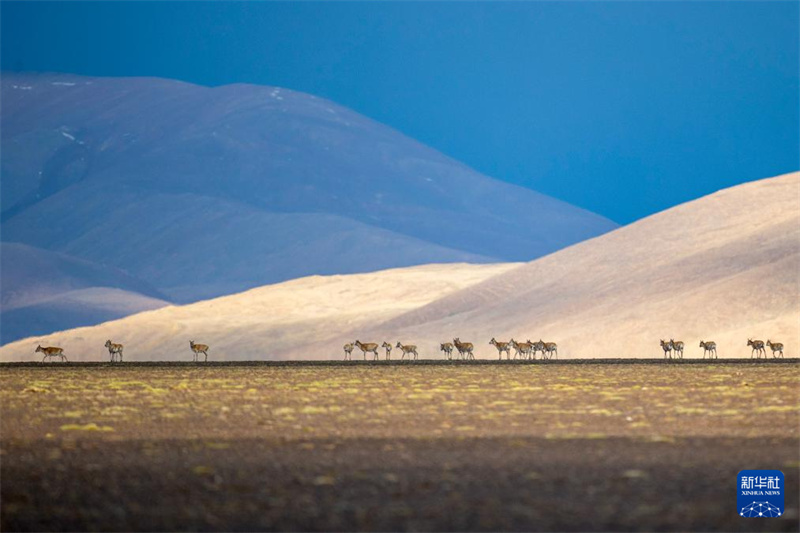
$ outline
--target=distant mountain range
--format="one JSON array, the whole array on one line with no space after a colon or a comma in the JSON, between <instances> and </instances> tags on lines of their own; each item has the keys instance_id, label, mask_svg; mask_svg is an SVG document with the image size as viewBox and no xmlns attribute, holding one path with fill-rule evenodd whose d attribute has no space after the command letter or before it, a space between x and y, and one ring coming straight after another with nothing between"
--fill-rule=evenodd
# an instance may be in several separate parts
<instances>
[{"instance_id":1,"label":"distant mountain range","mask_svg":"<svg viewBox=\"0 0 800 533\"><path fill-rule=\"evenodd\" d=\"M686 342L685 357L702 358L701 340L717 342L719 357L750 357L747 338L784 342L786 357L797 356L800 345L800 202L800 172L732 187L657 214L620 229L525 264L467 265L428 265L357 275L308 277L185 306L167 307L99 325L20 341L0 348L0 361L32 360L35 343L62 345L74 360L99 360L106 338L125 343L128 360L190 360L189 340L211 344L211 360L274 359L342 359L342 344L357 339L367 342L399 341L418 345L423 358L441 358L439 343L457 337L474 343L478 358L498 358L489 338L557 341L561 358L592 357L663 357L658 340L674 338Z\"/></svg>"},{"instance_id":2,"label":"distant mountain range","mask_svg":"<svg viewBox=\"0 0 800 533\"><path fill-rule=\"evenodd\" d=\"M308 275L353 273L428 263L517 261L529 260L616 228L605 218L535 192L486 177L392 129L324 99L276 87L233 85L211 88L170 80L147 78L97 78L60 74L2 74L0 190L2 239L123 271L172 302L190 302ZM42 330L34 315L28 316L31 334ZM14 282L6 278L2 291L14 291ZM109 287L99 278L95 287Z\"/></svg>"}]
</instances>

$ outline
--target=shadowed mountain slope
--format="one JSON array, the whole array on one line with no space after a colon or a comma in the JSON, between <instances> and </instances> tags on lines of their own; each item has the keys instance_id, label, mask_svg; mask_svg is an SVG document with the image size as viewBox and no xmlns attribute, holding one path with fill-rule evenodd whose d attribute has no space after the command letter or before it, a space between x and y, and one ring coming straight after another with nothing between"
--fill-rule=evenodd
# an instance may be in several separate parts
<instances>
[{"instance_id":1,"label":"shadowed mountain slope","mask_svg":"<svg viewBox=\"0 0 800 533\"><path fill-rule=\"evenodd\" d=\"M1 243L0 248L0 297L0 340L5 343L31 335L48 333L57 330L95 324L142 311L155 309L168 304L161 293L149 285L117 269L97 264L60 253L52 252L16 243Z\"/></svg>"},{"instance_id":2,"label":"shadowed mountain slope","mask_svg":"<svg viewBox=\"0 0 800 533\"><path fill-rule=\"evenodd\" d=\"M546 196L487 177L387 127L340 106L314 96L272 87L237 85L208 88L170 80L146 78L97 78L52 74L33 75L5 73L2 80L2 204L3 238L114 265L153 285L176 301L187 302L311 274L349 273L432 262L478 262L531 259L617 227L604 218Z\"/></svg>"}]
</instances>

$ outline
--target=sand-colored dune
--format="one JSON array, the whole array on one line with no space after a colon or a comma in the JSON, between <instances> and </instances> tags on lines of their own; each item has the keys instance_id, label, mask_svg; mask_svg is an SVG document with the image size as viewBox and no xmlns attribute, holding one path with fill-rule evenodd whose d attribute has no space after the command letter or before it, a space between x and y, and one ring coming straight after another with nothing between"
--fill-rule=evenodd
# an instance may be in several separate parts
<instances>
[{"instance_id":1,"label":"sand-colored dune","mask_svg":"<svg viewBox=\"0 0 800 533\"><path fill-rule=\"evenodd\" d=\"M446 264L395 269L366 274L308 277L254 289L238 294L183 306L170 306L90 327L78 328L41 337L29 338L0 347L0 361L24 361L33 359L33 351L37 344L62 346L72 361L102 360L108 356L103 344L108 339L125 344L124 360L191 360L189 340L211 345L209 356L213 360L280 359L287 353L310 359L324 359L342 356L341 345L332 347L330 339L346 331L382 322L445 296L517 267L514 263L490 265ZM296 348L320 342L324 349L312 352Z\"/></svg>"},{"instance_id":2,"label":"sand-colored dune","mask_svg":"<svg viewBox=\"0 0 800 533\"><path fill-rule=\"evenodd\" d=\"M462 341L474 341L479 356L497 358L496 349L486 343L494 336L504 341L508 338L557 341L560 357L662 357L658 340L673 338L686 342L686 357L702 357L699 340L717 341L719 357L748 357L747 338L784 342L787 356L800 353L800 172L729 188L652 216L595 239L580 243L409 312L359 335L372 338L397 338L423 346L425 355L435 353L438 342L460 334ZM340 338L353 337L353 331Z\"/></svg>"},{"instance_id":3,"label":"sand-colored dune","mask_svg":"<svg viewBox=\"0 0 800 533\"><path fill-rule=\"evenodd\" d=\"M702 357L699 340L716 340L720 358L749 356L748 337L784 342L786 357L797 356L800 348L800 172L737 186L679 206L527 264L471 265L431 265L356 275L304 278L182 307L169 307L89 328L71 330L40 339L29 339L0 348L0 361L28 360L37 342L60 344L78 361L102 358L105 338L128 344L126 356L131 359L187 359L189 339L212 345L212 359L339 359L343 343L355 340L415 343L422 357L440 357L438 343L456 337L475 343L478 358L497 358L497 351L487 343L491 337L557 341L560 357L662 357L658 340L673 338L686 342L685 357Z\"/></svg>"}]
</instances>

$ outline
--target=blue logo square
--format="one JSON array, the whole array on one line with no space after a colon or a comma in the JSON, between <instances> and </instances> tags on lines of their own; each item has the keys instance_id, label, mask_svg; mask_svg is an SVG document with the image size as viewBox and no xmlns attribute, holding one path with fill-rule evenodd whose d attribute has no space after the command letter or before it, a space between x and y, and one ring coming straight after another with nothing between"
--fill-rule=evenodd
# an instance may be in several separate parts
<instances>
[{"instance_id":1,"label":"blue logo square","mask_svg":"<svg viewBox=\"0 0 800 533\"><path fill-rule=\"evenodd\" d=\"M778 470L741 470L737 478L737 513L743 517L768 518L781 516L784 511L784 474Z\"/></svg>"}]
</instances>

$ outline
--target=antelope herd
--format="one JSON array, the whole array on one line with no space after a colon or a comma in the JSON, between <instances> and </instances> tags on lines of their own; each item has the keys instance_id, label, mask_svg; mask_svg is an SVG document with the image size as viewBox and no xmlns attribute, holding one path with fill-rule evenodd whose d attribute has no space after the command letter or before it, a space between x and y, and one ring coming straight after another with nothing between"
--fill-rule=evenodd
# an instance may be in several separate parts
<instances>
[{"instance_id":1,"label":"antelope herd","mask_svg":"<svg viewBox=\"0 0 800 533\"><path fill-rule=\"evenodd\" d=\"M44 353L43 362L48 358L59 357L62 362L69 362L64 353L63 348L57 347L43 347L39 345L34 352L39 353ZM112 342L109 338L104 345L109 352L111 364L117 361L123 362L123 344ZM209 346L205 344L198 344L190 340L189 342L193 355L193 361L198 363L198 356L201 352L205 357L203 362L207 362Z\"/></svg>"},{"instance_id":2,"label":"antelope herd","mask_svg":"<svg viewBox=\"0 0 800 533\"><path fill-rule=\"evenodd\" d=\"M541 339L537 342L533 342L529 339L524 342L518 342L513 339L507 342L502 342L494 338L488 343L497 348L499 358L503 359L503 351L506 355L506 359L511 359L511 349L514 348L514 359L535 359L537 351L542 353L542 359L550 359L554 356L558 359L558 345L553 342L545 342ZM470 342L463 342L457 337L451 342L444 342L439 345L439 350L444 353L445 358L449 361L456 359L466 361L475 359L475 345ZM353 360L353 348L358 347L361 351L366 362L368 353L373 354L372 361L378 361L378 344L373 342L362 342L358 340L344 345L344 361ZM393 348L400 348L400 359L404 360L407 354L409 360L420 358L415 344L404 344L398 341ZM386 360L390 361L392 352L392 344L385 341L379 347L386 349Z\"/></svg>"},{"instance_id":3,"label":"antelope herd","mask_svg":"<svg viewBox=\"0 0 800 533\"><path fill-rule=\"evenodd\" d=\"M541 359L550 359L555 355L557 359L557 344L553 342L546 342L541 339L535 343L529 339L524 342L518 342L513 338L507 342L498 341L494 338L488 343L492 345L498 350L498 358L502 361L502 355L505 351L507 360L511 359L510 351L511 347L515 350L514 359L518 358L531 360L536 358L536 352L541 352Z\"/></svg>"},{"instance_id":4,"label":"antelope herd","mask_svg":"<svg viewBox=\"0 0 800 533\"><path fill-rule=\"evenodd\" d=\"M755 358L767 357L765 346L769 346L772 351L773 358L784 357L782 343L775 343L768 340L767 341L748 339L747 346L751 348L751 358ZM674 351L676 357L682 359L683 355L684 343L673 339L666 341L661 338L660 345L664 352L664 357L672 358ZM703 355L703 359L707 357L717 359L717 344L713 341L706 341L700 340L699 347L704 349Z\"/></svg>"},{"instance_id":5,"label":"antelope herd","mask_svg":"<svg viewBox=\"0 0 800 533\"><path fill-rule=\"evenodd\" d=\"M535 342L528 339L524 342L516 341L513 337L508 341L499 341L493 337L488 344L494 346L498 353L498 359L502 361L504 352L507 360L512 360L511 349L515 351L513 359L536 360L536 353L541 353L541 360L547 359L558 358L558 345L554 342L546 342L541 339ZM459 360L474 360L474 344L469 342L463 342L457 337L451 342L440 343L439 348L447 360L455 360L454 350L458 355ZM773 358L784 358L783 349L783 343L748 339L747 346L752 348L751 357L766 357L765 345L772 350ZM661 339L660 345L664 353L664 359L671 358L683 359L685 345L683 341L672 339L668 341ZM362 343L357 340L353 343L344 344L345 360L352 360L351 356L354 346L358 346L362 351L366 360L366 353L373 353L373 360L379 360L377 352L378 345L374 343ZM700 340L699 345L703 350L703 359L718 359L716 342ZM413 354L415 361L418 357L416 345L405 345L398 341L394 347L401 348L402 360L407 355ZM386 360L390 360L392 345L388 342L384 341L381 346L386 350Z\"/></svg>"},{"instance_id":6,"label":"antelope herd","mask_svg":"<svg viewBox=\"0 0 800 533\"><path fill-rule=\"evenodd\" d=\"M528 339L523 342L517 341L513 338L506 342L497 340L493 337L488 344L494 346L498 353L498 358L502 360L504 352L507 360L511 360L511 349L515 351L513 359L536 360L536 353L541 353L541 360L558 358L557 343L540 340L535 342ZM417 345L405 344L399 341L394 345L385 341L380 345L370 342L364 343L357 341L343 345L345 360L352 360L352 352L357 346L362 352L365 361L368 353L373 355L372 360L379 360L378 348L383 348L385 352L385 359L390 361L392 348L399 348L401 355L400 360L417 360L419 356ZM462 342L457 336L453 341L440 343L439 348L447 360L475 360L474 344L470 342ZM770 348L773 358L784 358L784 343L777 342L747 339L747 347L751 347L751 358L767 358L766 347ZM671 339L668 341L661 339L660 345L664 353L664 358L674 358L683 359L685 345L683 341ZM69 362L61 347L43 347L39 344L34 352L44 354L42 364L49 358L58 358L63 362ZM104 345L110 356L111 363L123 361L123 344L115 343L108 339ZM208 360L209 345L196 343L191 339L189 343L193 356L193 362L199 362L199 355L204 354L204 363ZM699 345L703 350L703 358L717 359L717 342L700 340Z\"/></svg>"},{"instance_id":7,"label":"antelope herd","mask_svg":"<svg viewBox=\"0 0 800 533\"><path fill-rule=\"evenodd\" d=\"M768 339L766 342L759 340L748 339L747 346L752 348L751 355L751 359L754 355L759 358L763 355L765 359L767 357L765 348L765 344L771 348L773 358L779 357L783 358L783 344L778 342L772 342Z\"/></svg>"},{"instance_id":8,"label":"antelope herd","mask_svg":"<svg viewBox=\"0 0 800 533\"><path fill-rule=\"evenodd\" d=\"M664 352L664 357L673 358L673 351L675 358L683 359L684 350L684 342L671 339L668 342L661 339L659 344ZM716 359L716 343L712 341L705 342L701 340L699 347L705 348L704 349L703 359L708 354L710 359L712 356Z\"/></svg>"}]
</instances>

